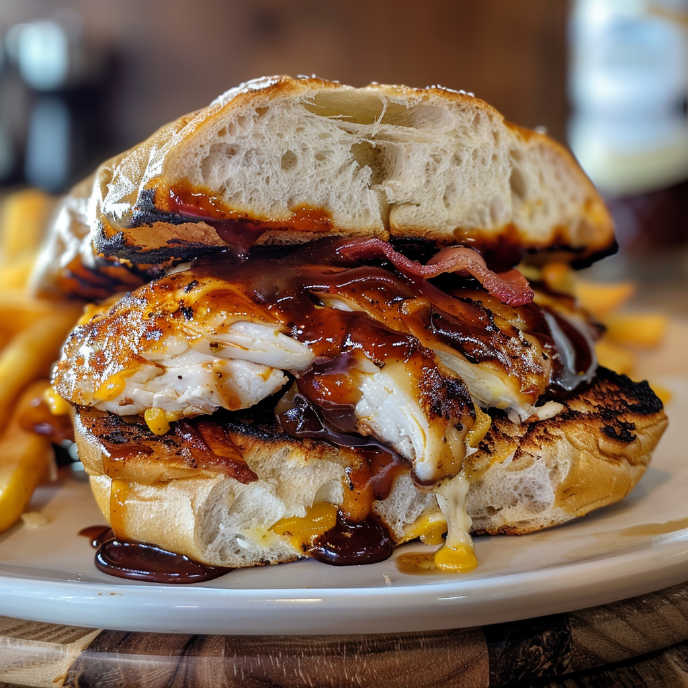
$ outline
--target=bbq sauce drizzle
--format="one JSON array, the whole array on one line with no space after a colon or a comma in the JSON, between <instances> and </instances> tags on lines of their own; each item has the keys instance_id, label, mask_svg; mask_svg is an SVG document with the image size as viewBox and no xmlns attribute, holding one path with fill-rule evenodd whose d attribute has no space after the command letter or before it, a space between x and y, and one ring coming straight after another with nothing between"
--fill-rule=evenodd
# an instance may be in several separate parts
<instances>
[{"instance_id":1,"label":"bbq sauce drizzle","mask_svg":"<svg viewBox=\"0 0 688 688\"><path fill-rule=\"evenodd\" d=\"M283 430L294 437L319 439L353 448L362 455L361 468L349 473L350 490L360 497L355 507L340 511L335 528L315 539L305 551L312 557L336 566L380 561L391 555L392 539L371 511L372 502L389 495L395 477L410 464L390 447L369 436L360 435L354 410L360 393L356 381L356 358L364 357L382 369L391 362L402 362L421 387L424 377L437 370L433 353L418 341L441 343L472 363L489 363L522 380L542 372L532 360L526 361L507 345L510 338L524 342L521 330L501 322L498 328L493 312L469 294L462 297L460 288L451 296L424 279L398 275L382 267L350 266L336 256L336 240L324 240L285 257L262 260L258 254L248 261L228 263L222 255L195 261L190 270L173 275L174 281L181 281L189 300L178 307L189 321L208 313L236 312L235 301L245 310L248 301L254 304L258 322L265 319L266 311L295 338L308 346L317 358L312 368L295 380L274 411ZM519 306L519 315L529 333L538 339L552 367L545 389L522 385L534 398L559 396L564 372L546 322L536 305ZM476 420L471 398L461 380L444 378L446 398L438 405L431 392L425 401L432 414L448 419L465 434ZM122 576L137 568L118 565L116 558L126 552L162 550L143 543L107 545L96 562L100 569ZM207 279L224 281L234 288L194 294L198 285ZM328 297L351 300L358 309L351 311L328 307ZM590 351L579 352L586 344L576 340L577 361L585 361ZM450 462L447 477L459 471L462 457ZM123 509L126 500L118 500Z\"/></svg>"},{"instance_id":2,"label":"bbq sauce drizzle","mask_svg":"<svg viewBox=\"0 0 688 688\"><path fill-rule=\"evenodd\" d=\"M118 539L112 529L107 526L91 526L81 530L78 534L89 539L96 550L95 563L97 568L107 574L122 578L167 584L187 584L203 582L219 577L234 569L226 567L213 567L193 561L188 557L165 550L157 546L141 542Z\"/></svg>"},{"instance_id":3,"label":"bbq sauce drizzle","mask_svg":"<svg viewBox=\"0 0 688 688\"><path fill-rule=\"evenodd\" d=\"M187 281L191 283L197 277L225 281L254 303L259 321L262 308L288 328L290 335L307 345L316 356L331 359L357 349L381 367L390 359L403 360L407 365L415 350L428 347L448 350L474 364L486 364L519 380L522 389L534 400L553 398L562 388L572 393L573 387L561 383L568 375L557 352L550 329L540 308L535 303L514 308L505 306L475 287L475 281L446 274L434 281L442 285L442 290L428 280L402 275L378 265L352 265L337 254L338 239L323 239L282 257L268 252L265 260L259 250L249 260L228 264L221 254L193 262ZM583 373L592 354L587 343L569 326L567 332L577 353L576 372ZM543 361L526 355L531 347L526 335L538 340L551 366L550 376L539 384L530 380L541 375ZM208 294L197 304L201 311L219 309L232 313L232 295ZM354 309L353 313L326 306L334 300ZM516 312L522 326L516 327L509 322L509 315ZM194 312L194 292L191 288L189 306ZM237 305L245 309L247 304L243 301Z\"/></svg>"}]
</instances>

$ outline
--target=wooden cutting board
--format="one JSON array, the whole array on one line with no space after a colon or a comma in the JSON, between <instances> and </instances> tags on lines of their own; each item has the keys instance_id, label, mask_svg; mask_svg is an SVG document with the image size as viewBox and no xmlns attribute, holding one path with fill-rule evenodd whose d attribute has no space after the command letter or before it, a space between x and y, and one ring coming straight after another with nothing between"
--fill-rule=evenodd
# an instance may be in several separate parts
<instances>
[{"instance_id":1,"label":"wooden cutting board","mask_svg":"<svg viewBox=\"0 0 688 688\"><path fill-rule=\"evenodd\" d=\"M469 629L389 635L333 636L216 636L122 632L55 625L0 617L0 686L17 686L125 688L198 688L246 686L297 687L330 686L429 688L528 686L535 680L538 686L671 686L688 685L688 582L665 590L599 607L528 620Z\"/></svg>"}]
</instances>

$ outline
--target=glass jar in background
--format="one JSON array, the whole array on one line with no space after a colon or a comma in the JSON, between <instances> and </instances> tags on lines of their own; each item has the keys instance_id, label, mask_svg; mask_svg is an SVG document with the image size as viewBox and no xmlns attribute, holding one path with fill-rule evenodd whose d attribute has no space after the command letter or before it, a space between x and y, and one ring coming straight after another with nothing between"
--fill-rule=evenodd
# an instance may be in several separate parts
<instances>
[{"instance_id":1,"label":"glass jar in background","mask_svg":"<svg viewBox=\"0 0 688 688\"><path fill-rule=\"evenodd\" d=\"M646 255L648 248L661 253L670 247L688 245L688 0L575 0L571 7L569 41L570 45L569 90L572 112L569 124L569 142L574 153L607 200L616 222L618 239L623 255Z\"/></svg>"}]
</instances>

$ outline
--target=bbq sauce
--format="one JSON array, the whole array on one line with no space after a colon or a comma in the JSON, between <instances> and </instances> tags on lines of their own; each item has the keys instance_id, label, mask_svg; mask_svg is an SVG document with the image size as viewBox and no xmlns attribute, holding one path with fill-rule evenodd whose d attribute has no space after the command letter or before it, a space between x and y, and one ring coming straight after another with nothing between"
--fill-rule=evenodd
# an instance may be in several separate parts
<instances>
[{"instance_id":1,"label":"bbq sauce","mask_svg":"<svg viewBox=\"0 0 688 688\"><path fill-rule=\"evenodd\" d=\"M183 308L201 325L205 316L235 318L237 313L250 312L258 321L277 322L295 339L306 345L317 358L312 367L297 377L296 386L301 397L289 413L280 416L283 429L293 436L325 439L341 446L375 446L375 455L390 449L361 437L370 434L362 429L354 411L362 396L359 376L383 369L395 378L403 392L415 399L442 435L454 438L438 448L436 465L450 474L459 468L462 438L475 422L475 412L468 390L460 380L449 379L440 372L433 352L421 343L400 321L404 316L399 310L404 301L412 301L418 296L412 285L388 270L375 267L352 267L336 253L337 242L325 241L282 258L265 261L258 258L229 266L217 260L201 259L186 273L180 273L172 289L184 295ZM328 299L350 297L363 307L350 310L328 307ZM426 480L430 483L445 476L433 473ZM306 400L313 411L305 414ZM186 282L196 285L187 291Z\"/></svg>"},{"instance_id":2,"label":"bbq sauce","mask_svg":"<svg viewBox=\"0 0 688 688\"><path fill-rule=\"evenodd\" d=\"M357 433L354 406L350 404L341 404L328 408L319 407L293 388L282 397L276 408L277 419L283 429L293 437L325 440L337 446L351 447L362 456L362 467L348 473L349 486L345 488L345 502L342 508L349 519L357 520L367 516L375 499L385 500L390 493L397 476L410 468L409 462L391 448L370 436L364 436Z\"/></svg>"},{"instance_id":3,"label":"bbq sauce","mask_svg":"<svg viewBox=\"0 0 688 688\"><path fill-rule=\"evenodd\" d=\"M95 563L97 568L108 575L135 580L141 580L161 584L185 584L202 582L216 578L234 570L227 567L214 567L195 562L186 556L173 553L151 544L117 538L110 527L102 525L84 528L78 533L90 540L92 547L96 548ZM335 527L313 540L306 552L309 557L330 565L343 566L374 563L388 559L392 555L393 542L386 528L372 515L359 522L347 521L340 512Z\"/></svg>"},{"instance_id":4,"label":"bbq sauce","mask_svg":"<svg viewBox=\"0 0 688 688\"><path fill-rule=\"evenodd\" d=\"M220 239L230 245L248 249L267 231L284 229L311 232L328 232L331 228L331 217L325 210L303 205L292 208L290 217L285 220L277 220L269 218L252 218L229 208L217 198L208 192L194 188L187 184L180 183L172 186L166 194L160 194L165 211L192 222L202 221L214 228Z\"/></svg>"},{"instance_id":5,"label":"bbq sauce","mask_svg":"<svg viewBox=\"0 0 688 688\"><path fill-rule=\"evenodd\" d=\"M408 575L430 575L447 574L448 572L442 570L435 566L434 559L434 552L429 553L423 552L419 553L413 552L401 554L395 559L395 564L398 571Z\"/></svg>"},{"instance_id":6,"label":"bbq sauce","mask_svg":"<svg viewBox=\"0 0 688 688\"><path fill-rule=\"evenodd\" d=\"M112 479L111 483L110 498L110 521L114 534L123 533L125 530L127 501L131 494L131 490L128 482L120 479Z\"/></svg>"},{"instance_id":7,"label":"bbq sauce","mask_svg":"<svg viewBox=\"0 0 688 688\"><path fill-rule=\"evenodd\" d=\"M114 533L110 527L105 525L98 525L96 526L91 526L84 528L78 532L78 535L89 539L93 548L97 548L105 541L114 538Z\"/></svg>"},{"instance_id":8,"label":"bbq sauce","mask_svg":"<svg viewBox=\"0 0 688 688\"><path fill-rule=\"evenodd\" d=\"M203 582L219 577L233 570L232 568L207 566L194 561L184 555L172 553L157 546L135 541L117 539L111 528L104 526L91 526L80 531L79 535L89 538L93 547L96 548L95 561L96 567L106 574L122 578L151 582L161 584L187 584Z\"/></svg>"},{"instance_id":9,"label":"bbq sauce","mask_svg":"<svg viewBox=\"0 0 688 688\"><path fill-rule=\"evenodd\" d=\"M288 218L252 217L243 212L232 209L208 189L183 181L170 186L147 190L152 196L151 210L171 216L176 221L203 222L215 228L221 239L232 245L250 248L267 230L282 230L314 233L323 232L336 233L337 229L329 212L322 208L306 205L290 207L291 214ZM462 245L470 247L480 252L491 270L503 272L519 264L534 248L528 248L514 223L508 223L489 233L489 238L484 234L464 231L460 241ZM408 239L393 238L392 242L398 248L402 248L415 259L431 257L436 251L436 245L421 238ZM560 251L567 255L582 253L582 249L572 249L566 229L560 226L555 232L551 246L537 249L542 252L554 254Z\"/></svg>"},{"instance_id":10,"label":"bbq sauce","mask_svg":"<svg viewBox=\"0 0 688 688\"><path fill-rule=\"evenodd\" d=\"M361 467L349 473L350 489L335 527L313 540L306 550L310 557L334 565L370 563L390 557L393 542L385 527L371 514L372 501L388 495L396 475L409 465L389 447L362 434L354 411L362 393L355 377L362 373L360 359L386 372L400 363L414 392L433 419L446 423L446 432L457 431L460 440L476 421L471 397L462 382L442 376L429 346L453 349L472 363L488 362L521 379L541 373L536 363L522 355L532 344L526 345L519 331L506 322L497 326L493 313L479 302L448 295L425 280L399 276L385 268L369 266L352 267L336 256L337 241L326 240L286 257L267 261L256 259L229 265L219 260L205 259L195 262L190 270L172 275L165 285L181 318L202 324L205 317L228 315L226 322L234 322L238 313L260 322L279 323L293 338L307 345L317 358L313 366L298 377L284 406L275 410L283 429L293 437L322 439L362 453ZM146 543L134 543L113 539L100 543L96 566L113 575L162 582L193 582L206 579L196 563ZM157 341L172 324L162 309L162 315L149 314L145 330ZM441 457L435 457L440 474L453 475L462 457L448 447ZM441 377L443 400L425 387L433 375ZM328 297L352 302L355 307L352 311L328 307ZM115 510L127 504L112 484ZM536 334L541 340L551 338L545 332ZM224 568L209 578L227 572ZM531 391L537 399L538 388Z\"/></svg>"},{"instance_id":11,"label":"bbq sauce","mask_svg":"<svg viewBox=\"0 0 688 688\"><path fill-rule=\"evenodd\" d=\"M106 473L112 477L116 477L116 471L108 470L109 464L138 455L153 455L153 449L141 443L131 442L116 443L102 438L101 442L109 455L103 460L106 465Z\"/></svg>"},{"instance_id":12,"label":"bbq sauce","mask_svg":"<svg viewBox=\"0 0 688 688\"><path fill-rule=\"evenodd\" d=\"M424 279L398 275L384 267L360 264L353 267L337 254L337 242L327 239L287 256L264 261L258 256L239 265L225 266L219 261L201 259L192 268L192 273L203 278L225 280L289 329L292 336L310 347L316 355L332 357L348 349L359 348L372 360L381 365L393 353L404 359L412 344L454 352L472 364L486 363L523 382L520 389L529 391L531 404L546 392L550 380L545 374L553 349L552 338L538 308L529 304L515 309L497 303L498 309L492 309L495 300L472 288L459 287L467 281L451 275L444 275L443 284L453 277L452 295ZM348 312L328 307L331 299L350 304L354 311ZM539 339L544 355L538 356L523 333ZM218 299L201 298L199 309L223 306ZM517 327L508 322L519 318L525 327ZM499 308L503 314L497 322Z\"/></svg>"},{"instance_id":13,"label":"bbq sauce","mask_svg":"<svg viewBox=\"0 0 688 688\"><path fill-rule=\"evenodd\" d=\"M392 555L393 542L387 530L374 516L370 515L360 521L351 521L344 519L340 513L338 517L336 526L320 536L314 539L307 551L310 557L326 564L337 566L345 566L376 563L387 559Z\"/></svg>"}]
</instances>

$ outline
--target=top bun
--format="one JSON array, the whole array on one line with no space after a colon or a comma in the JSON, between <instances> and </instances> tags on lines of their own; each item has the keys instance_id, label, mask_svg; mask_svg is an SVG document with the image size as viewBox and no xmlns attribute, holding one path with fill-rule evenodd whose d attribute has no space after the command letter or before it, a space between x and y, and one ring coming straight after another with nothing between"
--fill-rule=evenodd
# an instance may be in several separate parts
<instances>
[{"instance_id":1,"label":"top bun","mask_svg":"<svg viewBox=\"0 0 688 688\"><path fill-rule=\"evenodd\" d=\"M320 79L279 76L253 80L225 93L206 108L167 125L137 147L101 165L93 179L90 194L79 201L97 255L148 269L223 249L229 244L289 244L329 235L429 241L439 246L460 243L488 250L557 251L557 258L584 259L609 250L614 244L612 221L598 193L568 151L545 135L512 125L488 104L468 94L437 87L422 89L375 84L359 89Z\"/></svg>"}]
</instances>

